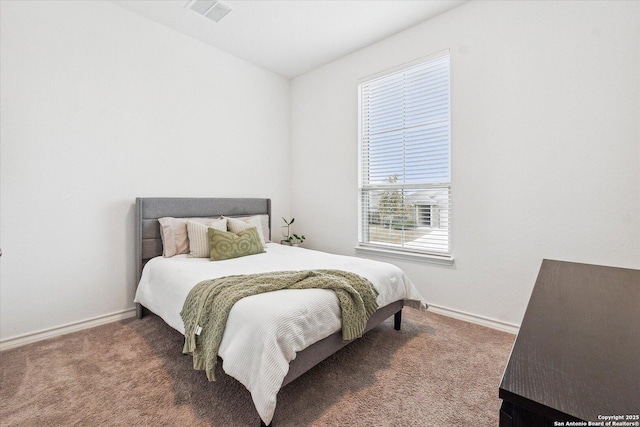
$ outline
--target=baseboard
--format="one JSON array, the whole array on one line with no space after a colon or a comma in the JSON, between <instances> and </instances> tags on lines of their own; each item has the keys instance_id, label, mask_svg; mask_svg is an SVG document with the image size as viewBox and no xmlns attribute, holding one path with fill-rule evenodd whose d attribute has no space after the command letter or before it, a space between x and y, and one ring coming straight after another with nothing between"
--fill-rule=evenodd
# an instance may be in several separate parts
<instances>
[{"instance_id":1,"label":"baseboard","mask_svg":"<svg viewBox=\"0 0 640 427\"><path fill-rule=\"evenodd\" d=\"M135 308L131 308L118 312L60 326L44 330L26 334L10 338L0 341L0 351L11 349L39 341L86 329L105 324L133 317L137 314Z\"/></svg>"},{"instance_id":2,"label":"baseboard","mask_svg":"<svg viewBox=\"0 0 640 427\"><path fill-rule=\"evenodd\" d=\"M11 349L32 343L74 332L117 321L133 317L136 315L136 308L131 308L122 311L77 322L61 326L19 336L0 341L0 351ZM443 315L483 326L517 335L519 329L518 325L468 313L432 304L429 304L429 310L437 314Z\"/></svg>"},{"instance_id":3,"label":"baseboard","mask_svg":"<svg viewBox=\"0 0 640 427\"><path fill-rule=\"evenodd\" d=\"M442 315L454 318L468 322L488 327L494 329L513 334L517 334L519 330L519 325L514 324L493 319L457 310L432 304L429 303L429 311Z\"/></svg>"}]
</instances>

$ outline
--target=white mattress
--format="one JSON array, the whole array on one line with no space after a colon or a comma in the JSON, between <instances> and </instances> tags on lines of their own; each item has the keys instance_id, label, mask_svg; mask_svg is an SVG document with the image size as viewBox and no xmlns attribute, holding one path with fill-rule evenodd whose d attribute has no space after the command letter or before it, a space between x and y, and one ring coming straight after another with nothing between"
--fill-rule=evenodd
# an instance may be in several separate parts
<instances>
[{"instance_id":1,"label":"white mattress","mask_svg":"<svg viewBox=\"0 0 640 427\"><path fill-rule=\"evenodd\" d=\"M271 421L276 407L276 396L288 371L289 363L299 351L341 329L341 318L338 300L333 291L318 289L303 290L283 290L252 296L238 301L231 309L219 351L225 373L237 379L250 391L258 413L267 426ZM205 258L190 258L183 254L170 258L157 257L149 261L145 267L134 300L158 315L171 327L184 334L184 326L179 313L191 288L200 281L231 275L274 271L320 269L329 268L353 272L369 279L379 292L377 302L380 307L398 300L405 300L405 306L426 310L426 304L420 294L399 268L387 263L353 257L335 255L317 251L268 243L266 253L228 260L212 262Z\"/></svg>"}]
</instances>

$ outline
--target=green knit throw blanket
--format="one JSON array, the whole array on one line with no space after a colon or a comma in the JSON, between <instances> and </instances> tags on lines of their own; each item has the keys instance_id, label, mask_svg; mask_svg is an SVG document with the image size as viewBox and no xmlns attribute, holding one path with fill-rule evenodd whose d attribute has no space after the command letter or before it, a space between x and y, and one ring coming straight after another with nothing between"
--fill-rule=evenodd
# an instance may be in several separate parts
<instances>
[{"instance_id":1,"label":"green knit throw blanket","mask_svg":"<svg viewBox=\"0 0 640 427\"><path fill-rule=\"evenodd\" d=\"M378 293L369 280L353 273L337 270L311 270L307 271L284 271L245 275L229 276L200 282L191 290L186 299L181 314L185 328L185 341L183 353L193 355L194 369L205 370L209 381L215 381L215 370L218 352L230 310L237 301L244 297L282 289L305 289L316 288L333 290L339 299L342 315L342 335L344 340L350 340L362 336L368 319L379 308L376 301Z\"/></svg>"}]
</instances>

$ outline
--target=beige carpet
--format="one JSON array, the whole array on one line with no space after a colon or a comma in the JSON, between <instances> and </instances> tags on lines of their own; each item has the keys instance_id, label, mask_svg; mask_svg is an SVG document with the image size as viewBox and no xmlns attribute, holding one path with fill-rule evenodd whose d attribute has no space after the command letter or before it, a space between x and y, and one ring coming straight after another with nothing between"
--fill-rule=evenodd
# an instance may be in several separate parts
<instances>
[{"instance_id":1,"label":"beige carpet","mask_svg":"<svg viewBox=\"0 0 640 427\"><path fill-rule=\"evenodd\" d=\"M259 420L247 390L236 381L220 373L217 382L209 384L203 372L192 370L190 357L181 355L182 336L153 315L140 320L129 319L0 353L0 425L5 426L124 426L259 426ZM284 388L279 395L273 426L498 426L498 385L515 336L433 314L404 309L403 331L393 331L392 318Z\"/></svg>"}]
</instances>

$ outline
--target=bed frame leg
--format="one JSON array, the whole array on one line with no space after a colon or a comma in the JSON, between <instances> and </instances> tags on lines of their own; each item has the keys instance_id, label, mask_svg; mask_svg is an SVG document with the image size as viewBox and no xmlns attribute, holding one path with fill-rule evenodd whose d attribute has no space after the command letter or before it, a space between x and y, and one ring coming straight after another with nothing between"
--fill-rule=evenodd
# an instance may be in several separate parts
<instances>
[{"instance_id":1,"label":"bed frame leg","mask_svg":"<svg viewBox=\"0 0 640 427\"><path fill-rule=\"evenodd\" d=\"M394 314L394 329L397 330L401 330L402 313L402 309Z\"/></svg>"},{"instance_id":2,"label":"bed frame leg","mask_svg":"<svg viewBox=\"0 0 640 427\"><path fill-rule=\"evenodd\" d=\"M143 308L141 304L140 303L136 303L136 315L137 319L142 319L144 313L143 312Z\"/></svg>"}]
</instances>

